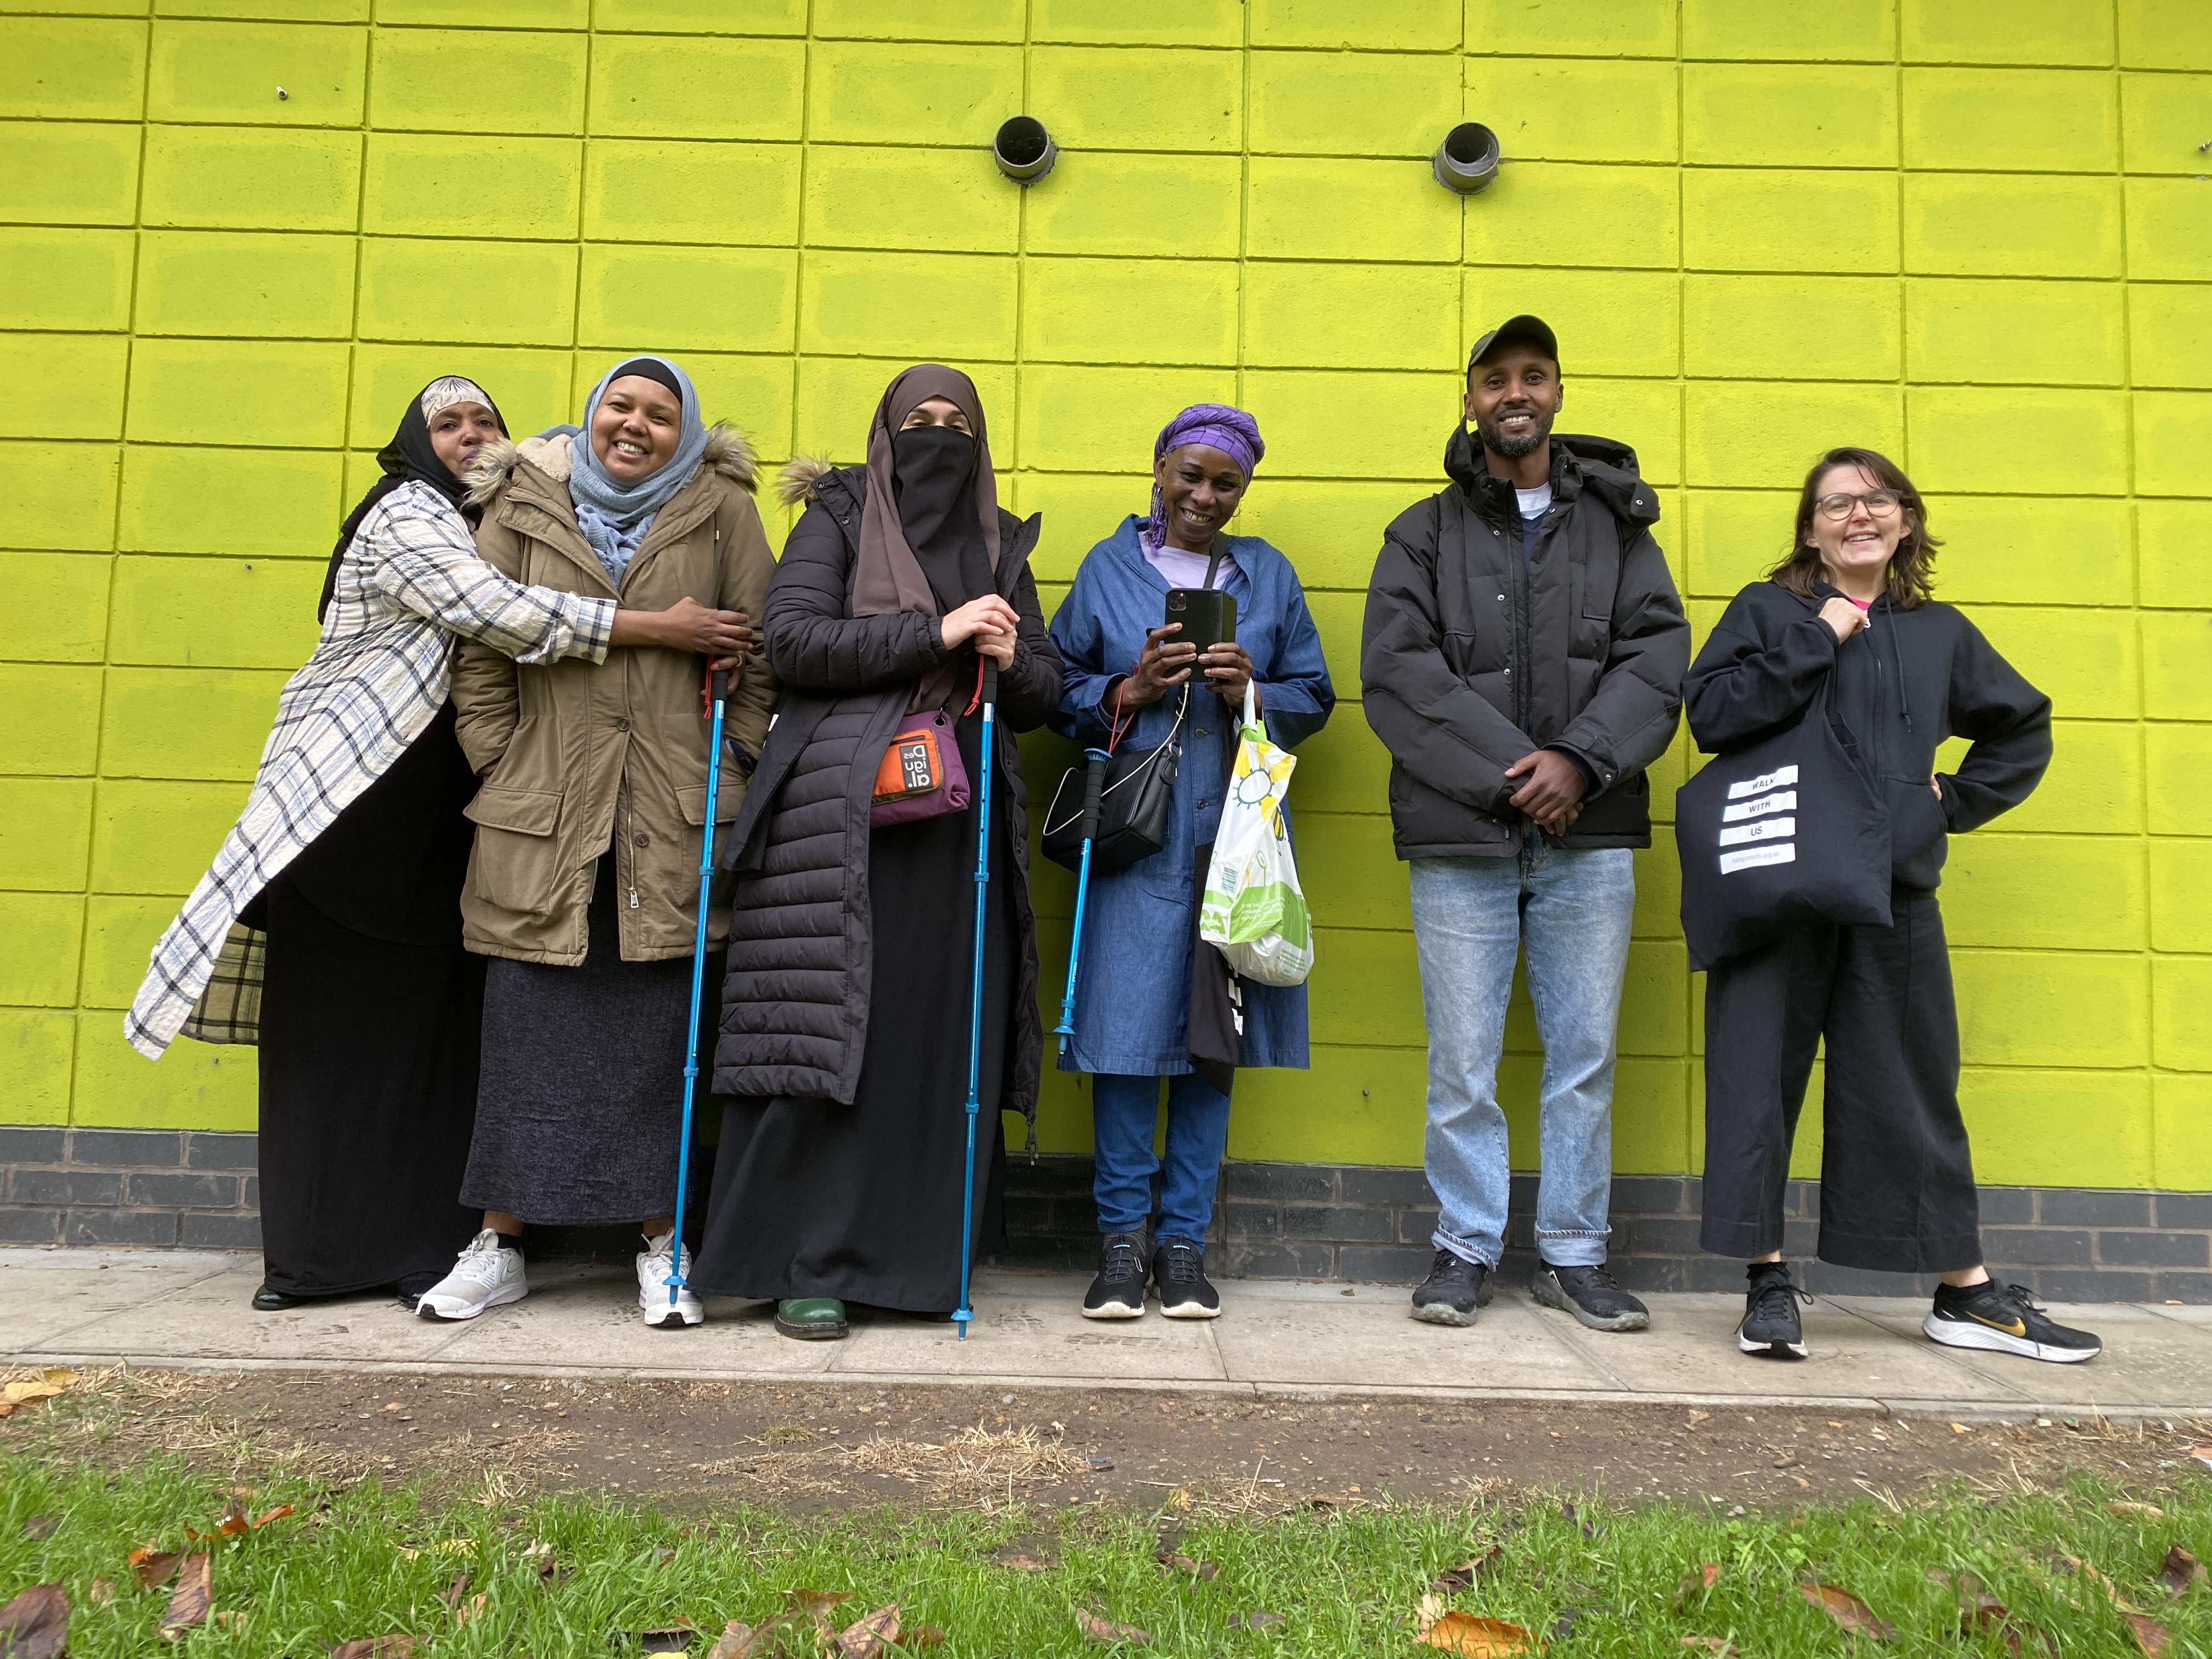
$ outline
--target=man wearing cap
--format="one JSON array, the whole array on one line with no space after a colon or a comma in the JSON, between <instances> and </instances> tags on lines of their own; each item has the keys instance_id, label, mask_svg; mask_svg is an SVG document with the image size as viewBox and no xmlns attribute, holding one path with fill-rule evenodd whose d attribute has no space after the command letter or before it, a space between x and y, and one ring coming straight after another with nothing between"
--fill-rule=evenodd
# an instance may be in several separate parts
<instances>
[{"instance_id":1,"label":"man wearing cap","mask_svg":"<svg viewBox=\"0 0 2212 1659\"><path fill-rule=\"evenodd\" d=\"M1650 844L1647 768L1674 734L1691 639L1680 599L1651 529L1660 508L1626 445L1552 432L1563 398L1557 338L1539 318L1521 314L1482 335L1470 355L1464 416L1444 451L1451 486L1406 510L1389 526L1369 590L1360 659L1365 716L1393 756L1389 793L1397 853L1407 860L1429 1042L1425 1171L1441 1204L1431 1273L1412 1297L1416 1319L1465 1327L1489 1299L1504 1244L1510 1182L1509 1137L1495 1083L1516 961L1522 954L1545 1058L1541 1083L1534 1296L1599 1331L1644 1329L1649 1312L1606 1271L1616 1025L1635 902L1631 850Z\"/></svg>"}]
</instances>

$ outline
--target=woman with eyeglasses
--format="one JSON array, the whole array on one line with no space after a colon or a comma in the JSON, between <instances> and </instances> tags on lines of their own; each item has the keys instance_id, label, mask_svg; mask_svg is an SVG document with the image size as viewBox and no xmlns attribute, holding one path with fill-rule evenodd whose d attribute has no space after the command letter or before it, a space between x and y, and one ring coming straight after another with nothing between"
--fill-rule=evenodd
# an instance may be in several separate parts
<instances>
[{"instance_id":1,"label":"woman with eyeglasses","mask_svg":"<svg viewBox=\"0 0 2212 1659\"><path fill-rule=\"evenodd\" d=\"M2053 1323L2021 1286L1996 1285L1983 1265L1971 1152L1957 1098L1960 1036L1936 889L1950 835L1976 829L2027 798L2051 758L2051 702L2002 657L1961 611L1930 598L1935 538L1921 497L1899 467L1871 449L1831 449L1805 477L1790 552L1769 576L1738 593L1689 671L1685 709L1699 749L1718 754L1769 736L1801 720L1832 675L1838 710L1887 796L1892 835L1892 926L1809 925L1711 969L1705 1003L1705 1162L1701 1243L1711 1252L1749 1260L1746 1316L1736 1332L1741 1352L1780 1358L1806 1358L1797 1286L1782 1258L1783 1201L1792 1139L1817 1048L1826 1040L1819 1260L1844 1267L1941 1275L1923 1332L1938 1343L2063 1363L2090 1360L2101 1351L2096 1336ZM1955 773L1936 774L1937 745L1954 735L1971 743Z\"/></svg>"}]
</instances>

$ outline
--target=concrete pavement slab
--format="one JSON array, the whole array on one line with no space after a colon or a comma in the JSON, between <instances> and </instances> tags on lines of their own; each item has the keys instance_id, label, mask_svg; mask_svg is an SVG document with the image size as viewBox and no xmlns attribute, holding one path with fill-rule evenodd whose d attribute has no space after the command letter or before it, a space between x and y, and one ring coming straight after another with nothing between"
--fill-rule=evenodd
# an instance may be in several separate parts
<instances>
[{"instance_id":1,"label":"concrete pavement slab","mask_svg":"<svg viewBox=\"0 0 2212 1659\"><path fill-rule=\"evenodd\" d=\"M7 1349L36 1350L108 1316L146 1307L200 1280L234 1271L238 1259L227 1253L166 1253L0 1250L0 1327Z\"/></svg>"},{"instance_id":2,"label":"concrete pavement slab","mask_svg":"<svg viewBox=\"0 0 2212 1659\"><path fill-rule=\"evenodd\" d=\"M1210 1326L1215 1322L1166 1320L1155 1311L1137 1321L1089 1321L1079 1313L1087 1275L977 1274L974 1286L975 1320L964 1341L950 1322L880 1316L856 1327L848 1342L818 1345L840 1350L829 1365L831 1376L852 1382L873 1374L946 1382L982 1377L1111 1382L1155 1381L1180 1382L1228 1381Z\"/></svg>"},{"instance_id":3,"label":"concrete pavement slab","mask_svg":"<svg viewBox=\"0 0 2212 1659\"><path fill-rule=\"evenodd\" d=\"M1500 1291L1473 1327L1454 1328L1413 1320L1407 1291L1392 1287L1342 1285L1254 1281L1230 1285L1224 1294L1227 1311L1213 1329L1230 1378L1258 1383L1475 1389L1534 1392L1612 1388L1618 1385L1538 1323L1532 1306L1517 1292Z\"/></svg>"},{"instance_id":4,"label":"concrete pavement slab","mask_svg":"<svg viewBox=\"0 0 2212 1659\"><path fill-rule=\"evenodd\" d=\"M2049 1304L2049 1316L2059 1323L2094 1331L2105 1342L2105 1352L2094 1360L2074 1364L2052 1364L1991 1352L1937 1347L1921 1334L1925 1304L1890 1298L1833 1297L1844 1311L1899 1339L1911 1341L2014 1392L2052 1405L2094 1410L2101 1407L2168 1407L2191 1413L2212 1409L2212 1328L2163 1316L2172 1310L2123 1304Z\"/></svg>"},{"instance_id":5,"label":"concrete pavement slab","mask_svg":"<svg viewBox=\"0 0 2212 1659\"><path fill-rule=\"evenodd\" d=\"M1809 1358L1802 1361L1778 1361L1742 1354L1734 1335L1745 1305L1741 1296L1723 1293L1680 1293L1646 1298L1653 1311L1653 1328L1644 1333L1589 1333L1565 1314L1539 1308L1534 1315L1589 1356L1591 1362L1632 1392L1753 1398L1781 1395L1799 1399L1920 1399L2014 1402L2029 1398L2026 1391L1948 1362L1947 1354L1913 1332L1909 1341L1888 1332L1869 1331L1863 1322L1822 1298L1801 1310Z\"/></svg>"}]
</instances>

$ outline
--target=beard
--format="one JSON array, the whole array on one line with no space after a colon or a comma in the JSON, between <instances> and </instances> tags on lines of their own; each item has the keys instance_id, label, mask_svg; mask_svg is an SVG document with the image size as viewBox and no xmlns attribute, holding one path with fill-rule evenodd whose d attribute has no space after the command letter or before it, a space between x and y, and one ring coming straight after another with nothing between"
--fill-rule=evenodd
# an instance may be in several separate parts
<instances>
[{"instance_id":1,"label":"beard","mask_svg":"<svg viewBox=\"0 0 2212 1659\"><path fill-rule=\"evenodd\" d=\"M1478 422L1478 431L1484 447L1504 459L1517 459L1533 453L1549 441L1552 422L1547 419L1541 421L1527 436L1508 439L1488 424Z\"/></svg>"}]
</instances>

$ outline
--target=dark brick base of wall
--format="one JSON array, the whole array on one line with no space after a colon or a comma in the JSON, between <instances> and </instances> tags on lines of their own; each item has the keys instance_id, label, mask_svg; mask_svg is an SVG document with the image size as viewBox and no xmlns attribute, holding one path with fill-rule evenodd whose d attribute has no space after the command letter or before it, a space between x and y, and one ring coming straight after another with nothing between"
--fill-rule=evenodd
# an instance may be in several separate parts
<instances>
[{"instance_id":1,"label":"dark brick base of wall","mask_svg":"<svg viewBox=\"0 0 2212 1659\"><path fill-rule=\"evenodd\" d=\"M258 1249L257 1137L243 1133L0 1127L0 1244ZM1208 1264L1217 1276L1415 1283L1427 1271L1437 1205L1420 1170L1234 1161L1221 1171ZM2061 1301L2176 1300L2212 1304L2212 1194L2061 1188L1983 1187L1983 1238L1992 1273ZM1620 1176L1613 1182L1611 1262L1623 1283L1638 1291L1740 1291L1742 1265L1700 1252L1697 1242L1700 1181L1692 1176ZM1006 1267L1087 1270L1097 1248L1089 1158L1059 1155L1007 1161ZM1785 1195L1786 1250L1812 1290L1833 1293L1928 1295L1934 1279L1839 1268L1810 1260L1817 1231L1819 1183L1792 1181ZM625 1257L637 1247L629 1228L541 1230L532 1253L544 1258ZM1504 1279L1524 1284L1531 1268L1535 1176L1514 1176Z\"/></svg>"}]
</instances>

